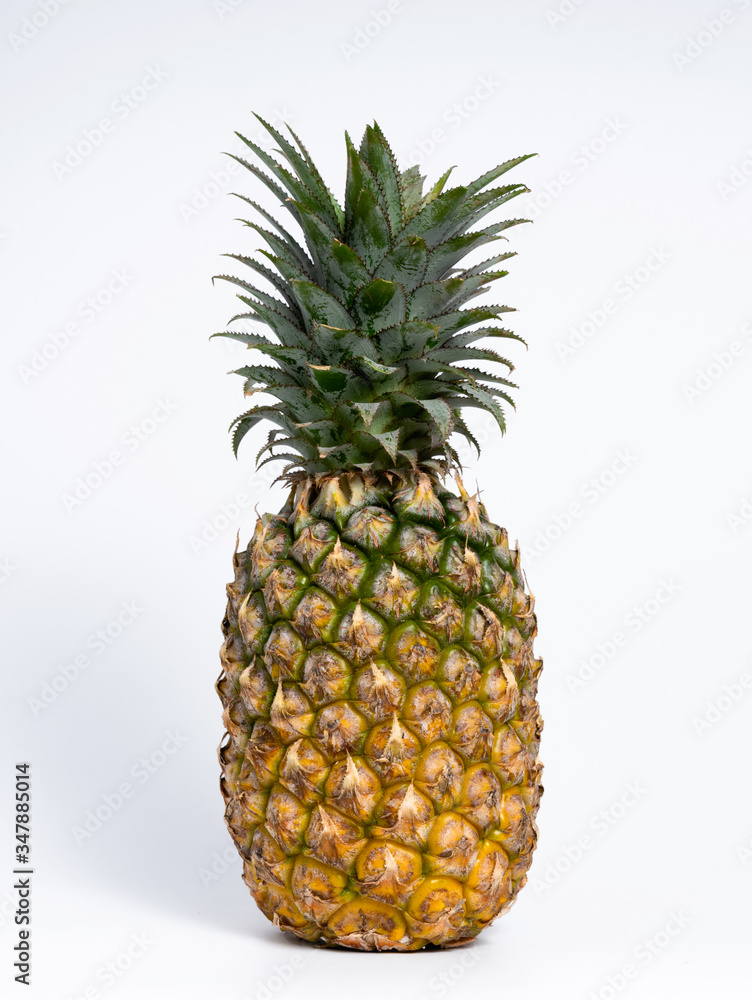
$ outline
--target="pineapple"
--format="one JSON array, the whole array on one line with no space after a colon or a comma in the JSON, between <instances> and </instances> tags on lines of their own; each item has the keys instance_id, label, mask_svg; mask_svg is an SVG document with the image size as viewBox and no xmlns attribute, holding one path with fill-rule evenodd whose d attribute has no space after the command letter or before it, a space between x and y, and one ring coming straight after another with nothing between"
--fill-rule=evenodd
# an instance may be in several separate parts
<instances>
[{"instance_id":1,"label":"pineapple","mask_svg":"<svg viewBox=\"0 0 752 1000\"><path fill-rule=\"evenodd\" d=\"M238 369L248 397L260 392L276 402L257 404L234 421L234 449L259 421L273 424L258 461L283 460L289 498L280 513L262 515L247 549L235 550L218 681L226 734L219 751L226 822L243 860L244 879L261 910L277 926L309 941L367 950L409 950L466 943L511 905L526 879L537 835L535 819L542 790L538 756L541 722L535 697L542 661L533 655L534 603L505 530L489 521L483 503L463 488L452 434L478 446L462 414L466 406L488 411L505 430L500 400L509 402L511 362L476 342L488 338L519 338L497 324L507 306L464 306L507 272L498 269L509 251L460 269L464 256L499 239L519 218L476 227L484 215L527 189L522 184L488 187L527 156L506 161L468 185L446 188L449 171L426 193L417 166L401 172L379 126L368 127L358 149L346 135L347 175L344 208L332 196L302 143L290 129L291 141L262 120L287 165L241 135L256 161L238 160L277 196L304 234L300 243L265 209L241 196L272 228L247 222L268 244L260 259L230 254L265 281L265 289L230 275L219 276L239 287L248 318L264 323L274 335L230 331L214 334L244 343L263 360ZM474 367L475 361L498 366L494 375ZM456 493L442 484L456 473Z\"/></svg>"}]
</instances>

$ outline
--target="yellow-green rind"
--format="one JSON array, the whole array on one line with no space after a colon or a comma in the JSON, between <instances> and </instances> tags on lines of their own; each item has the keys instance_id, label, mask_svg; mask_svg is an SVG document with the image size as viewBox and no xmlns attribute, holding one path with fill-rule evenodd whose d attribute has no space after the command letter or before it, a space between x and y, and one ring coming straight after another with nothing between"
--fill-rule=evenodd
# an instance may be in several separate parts
<instances>
[{"instance_id":1,"label":"yellow-green rind","mask_svg":"<svg viewBox=\"0 0 752 1000\"><path fill-rule=\"evenodd\" d=\"M309 941L369 950L413 950L428 944L451 946L473 938L512 903L525 882L537 836L535 819L542 790L538 754L541 724L535 693L542 662L532 654L536 625L532 596L525 589L517 551L509 547L506 532L489 522L479 498L449 493L422 473L392 484L351 475L297 484L283 512L261 517L249 547L234 554L235 579L229 586L218 686L227 734L220 750L227 825L244 862L244 877L260 908L277 926Z\"/></svg>"}]
</instances>

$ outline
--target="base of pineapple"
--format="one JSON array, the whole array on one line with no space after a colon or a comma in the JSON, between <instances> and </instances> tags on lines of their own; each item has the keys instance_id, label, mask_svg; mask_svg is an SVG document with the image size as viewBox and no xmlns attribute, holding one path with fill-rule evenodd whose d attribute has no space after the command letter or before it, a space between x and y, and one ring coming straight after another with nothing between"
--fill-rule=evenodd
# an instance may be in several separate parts
<instances>
[{"instance_id":1,"label":"base of pineapple","mask_svg":"<svg viewBox=\"0 0 752 1000\"><path fill-rule=\"evenodd\" d=\"M514 902L514 896L478 900L482 908L468 925L465 905L468 894L457 880L444 877L430 877L424 881L423 891L408 910L353 892L351 900L329 906L330 913L322 927L323 910L328 908L319 896L312 908L310 899L300 896L297 901L292 891L283 887L257 881L250 864L245 862L243 877L260 909L275 926L313 944L362 950L386 950L415 951L427 946L456 947L469 943L498 916L506 912ZM524 874L514 888L515 894L526 882ZM328 880L325 875L321 880L322 887Z\"/></svg>"}]
</instances>

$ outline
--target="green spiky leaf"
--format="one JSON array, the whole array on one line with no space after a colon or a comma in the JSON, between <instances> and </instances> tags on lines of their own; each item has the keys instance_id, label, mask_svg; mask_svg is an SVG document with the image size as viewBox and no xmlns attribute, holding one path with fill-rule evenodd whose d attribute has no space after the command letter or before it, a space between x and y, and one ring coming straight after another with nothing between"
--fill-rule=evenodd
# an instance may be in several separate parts
<instances>
[{"instance_id":1,"label":"green spiky leaf","mask_svg":"<svg viewBox=\"0 0 752 1000\"><path fill-rule=\"evenodd\" d=\"M378 278L361 288L353 302L353 312L364 329L372 335L392 326L402 323L405 319L406 303L405 292L401 285Z\"/></svg>"},{"instance_id":2,"label":"green spiky leaf","mask_svg":"<svg viewBox=\"0 0 752 1000\"><path fill-rule=\"evenodd\" d=\"M477 448L478 443L461 414L465 408L483 409L505 430L503 405L512 404L511 362L489 347L473 345L485 338L523 339L498 323L510 306L471 304L507 272L497 266L515 255L509 250L468 266L465 258L525 219L500 219L475 230L478 221L527 189L520 183L491 186L528 156L504 161L466 186L448 188L449 169L426 190L418 166L401 171L379 125L368 126L357 149L346 135L347 173L343 206L334 198L305 146L291 129L288 137L260 117L259 121L274 140L280 160L252 139L240 137L258 162L233 157L292 214L302 233L302 241L277 221L275 214L242 193L238 195L270 228L250 219L244 223L266 243L255 255L228 254L254 272L253 280L222 274L216 278L235 285L248 311L234 318L265 324L275 339L231 328L214 335L238 341L262 356L262 361L234 369L244 380L244 392L274 397L275 405L256 405L232 422L233 449L262 421L274 425L256 459L262 464L279 460L286 463L282 477L317 476L359 470L374 478L385 472L406 479L418 469L440 477L460 464L450 439L455 433ZM472 362L487 362L481 371Z\"/></svg>"}]
</instances>

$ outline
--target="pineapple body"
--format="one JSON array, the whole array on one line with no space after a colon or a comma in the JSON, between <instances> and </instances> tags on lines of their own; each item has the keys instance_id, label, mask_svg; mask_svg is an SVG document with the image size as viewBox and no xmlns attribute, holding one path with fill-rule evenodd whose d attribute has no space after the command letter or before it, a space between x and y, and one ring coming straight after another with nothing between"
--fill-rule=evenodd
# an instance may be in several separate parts
<instances>
[{"instance_id":1,"label":"pineapple body","mask_svg":"<svg viewBox=\"0 0 752 1000\"><path fill-rule=\"evenodd\" d=\"M527 876L537 835L535 822L541 791L538 751L541 725L535 692L542 662L532 654L536 623L532 596L525 591L517 550L509 548L506 532L490 522L478 498L446 491L424 472L393 481L350 474L296 484L283 512L261 517L248 548L234 553L235 579L229 586L219 689L227 733L220 750L227 825L244 862L244 878L262 912L279 927L307 940L361 949L413 950L428 944L449 946L471 939L512 903Z\"/></svg>"}]
</instances>

